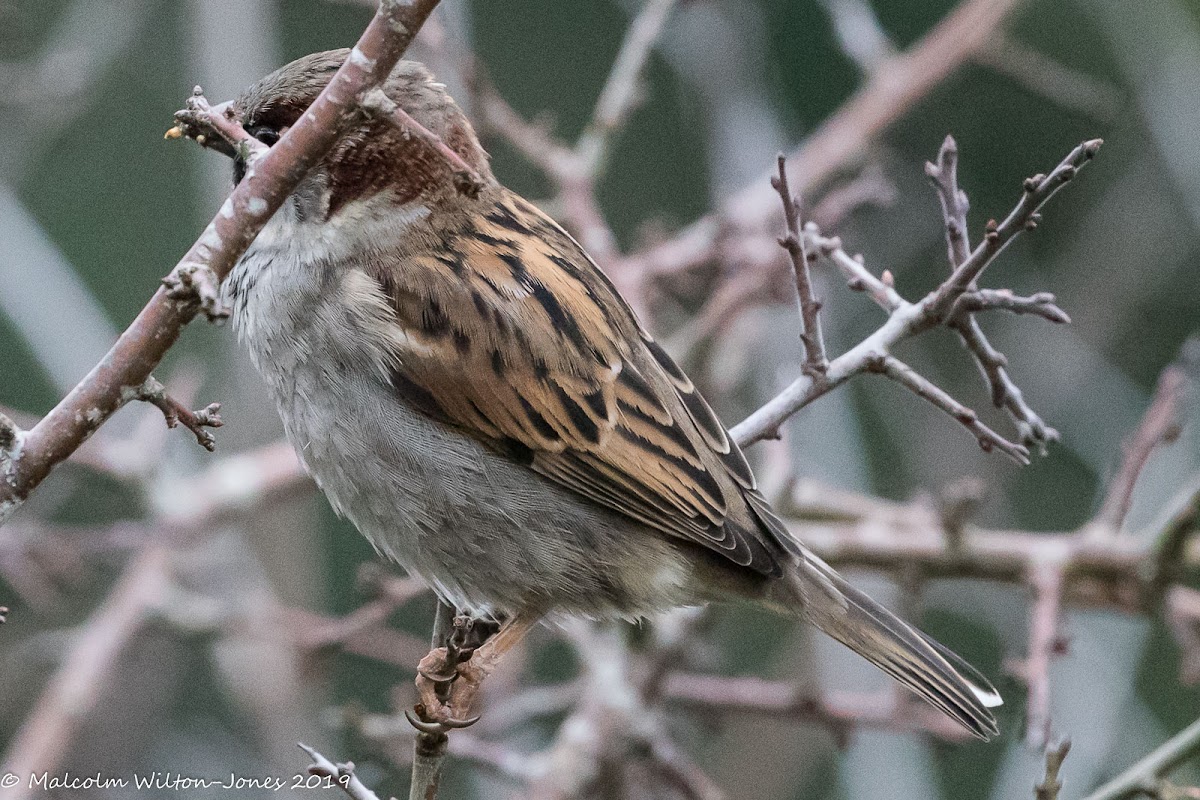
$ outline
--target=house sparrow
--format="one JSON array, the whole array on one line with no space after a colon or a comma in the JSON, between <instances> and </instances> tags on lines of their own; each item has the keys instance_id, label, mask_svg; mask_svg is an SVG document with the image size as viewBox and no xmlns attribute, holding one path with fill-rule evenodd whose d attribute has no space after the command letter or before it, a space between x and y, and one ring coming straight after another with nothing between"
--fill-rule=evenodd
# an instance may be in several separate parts
<instances>
[{"instance_id":1,"label":"house sparrow","mask_svg":"<svg viewBox=\"0 0 1200 800\"><path fill-rule=\"evenodd\" d=\"M266 226L230 274L224 288L236 328L279 408L288 437L337 512L349 518L377 549L429 583L446 604L520 628L548 615L631 618L712 601L746 600L810 622L860 654L982 739L998 733L990 708L1002 702L992 686L964 661L856 590L792 536L757 489L746 459L691 381L644 328L611 283L569 234L536 207L497 182L468 119L421 64L401 61L384 87L386 94L463 158L483 178L480 192L459 192L451 166L425 141L377 119L358 118ZM233 102L243 129L270 146L294 124L349 54L340 50L308 55L265 77ZM236 163L235 180L243 180L246 166Z\"/></svg>"}]
</instances>

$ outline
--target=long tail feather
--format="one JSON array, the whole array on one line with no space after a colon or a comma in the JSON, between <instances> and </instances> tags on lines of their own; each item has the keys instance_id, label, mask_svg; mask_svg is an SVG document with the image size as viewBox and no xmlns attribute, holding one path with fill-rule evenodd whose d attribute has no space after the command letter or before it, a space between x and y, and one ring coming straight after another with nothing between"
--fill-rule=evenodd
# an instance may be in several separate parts
<instances>
[{"instance_id":1,"label":"long tail feather","mask_svg":"<svg viewBox=\"0 0 1200 800\"><path fill-rule=\"evenodd\" d=\"M817 557L807 552L803 561L791 577L793 590L799 595L802 615L830 636L846 645L982 739L986 740L999 733L996 721L989 709L1003 704L999 694L982 675L954 653L905 622L849 584Z\"/></svg>"}]
</instances>

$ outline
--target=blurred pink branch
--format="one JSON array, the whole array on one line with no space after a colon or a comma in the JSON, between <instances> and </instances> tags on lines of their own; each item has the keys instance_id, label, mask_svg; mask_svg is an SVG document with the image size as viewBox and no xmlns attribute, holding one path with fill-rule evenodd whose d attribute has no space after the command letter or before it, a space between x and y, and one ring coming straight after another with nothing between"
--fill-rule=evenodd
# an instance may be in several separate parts
<instances>
[{"instance_id":1,"label":"blurred pink branch","mask_svg":"<svg viewBox=\"0 0 1200 800\"><path fill-rule=\"evenodd\" d=\"M170 579L169 555L164 548L150 544L132 560L106 600L85 623L4 756L4 771L23 777L16 784L0 786L0 799L21 800L31 796L35 788L29 777L53 771L58 767L74 740L80 724L102 696L103 689L124 650L168 594Z\"/></svg>"}]
</instances>

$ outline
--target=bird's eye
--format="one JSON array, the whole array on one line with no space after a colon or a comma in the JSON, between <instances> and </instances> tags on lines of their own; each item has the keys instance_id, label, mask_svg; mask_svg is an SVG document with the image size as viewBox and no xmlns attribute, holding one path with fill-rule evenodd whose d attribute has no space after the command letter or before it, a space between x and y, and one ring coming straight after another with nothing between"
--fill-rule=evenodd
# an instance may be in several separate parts
<instances>
[{"instance_id":1,"label":"bird's eye","mask_svg":"<svg viewBox=\"0 0 1200 800\"><path fill-rule=\"evenodd\" d=\"M256 126L247 130L249 134L262 143L271 146L278 142L280 137L279 132L272 128L265 126Z\"/></svg>"},{"instance_id":2,"label":"bird's eye","mask_svg":"<svg viewBox=\"0 0 1200 800\"><path fill-rule=\"evenodd\" d=\"M280 138L280 133L275 129L265 125L259 125L245 129L249 134L262 143L268 146L273 146ZM245 176L247 169L244 159L239 155L235 153L234 158L234 183L238 185Z\"/></svg>"}]
</instances>

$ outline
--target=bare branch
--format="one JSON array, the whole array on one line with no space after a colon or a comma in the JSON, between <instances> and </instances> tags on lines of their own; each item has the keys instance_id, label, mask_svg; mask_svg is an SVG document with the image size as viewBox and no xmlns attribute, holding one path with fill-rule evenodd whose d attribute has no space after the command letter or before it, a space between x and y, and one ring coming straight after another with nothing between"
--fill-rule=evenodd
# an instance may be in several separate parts
<instances>
[{"instance_id":1,"label":"bare branch","mask_svg":"<svg viewBox=\"0 0 1200 800\"><path fill-rule=\"evenodd\" d=\"M704 771L702 767L672 741L667 732L663 731L648 737L646 742L656 762L668 776L683 789L688 800L726 800L727 794Z\"/></svg>"},{"instance_id":2,"label":"bare branch","mask_svg":"<svg viewBox=\"0 0 1200 800\"><path fill-rule=\"evenodd\" d=\"M896 55L896 49L880 22L868 0L822 0L821 4L825 9L842 50L858 67L863 74L868 76L874 73Z\"/></svg>"},{"instance_id":3,"label":"bare branch","mask_svg":"<svg viewBox=\"0 0 1200 800\"><path fill-rule=\"evenodd\" d=\"M807 250L811 253L818 253L827 259L842 272L846 279L848 287L854 291L867 292L871 299L885 311L890 313L907 303L895 290L894 284L877 277L866 268L861 254L852 256L845 251L840 237L824 237L817 225L811 221L805 225L804 236Z\"/></svg>"},{"instance_id":4,"label":"bare branch","mask_svg":"<svg viewBox=\"0 0 1200 800\"><path fill-rule=\"evenodd\" d=\"M888 360L892 346L947 320L947 313L962 295L972 290L975 278L1027 224L1035 219L1037 210L1098 151L1100 140L1090 140L1075 148L1048 176L1039 175L1026 181L1025 191L1017 205L1001 225L990 223L986 240L957 267L946 281L917 303L909 303L895 293L887 271L880 280L873 277L858 260L844 255L839 239L821 241L814 226L806 226L817 251L828 255L849 278L851 287L869 289L874 300L890 314L883 326L845 353L832 360L821 381L805 374L732 429L731 433L741 446L775 436L780 425L797 411L855 375L867 371L887 371L891 364L894 378L908 375ZM1019 391L1004 374L1005 405L1022 420L1022 438L1054 434L1024 404ZM982 445L992 444L1023 463L1028 459L1027 449L980 427L976 419L972 429ZM951 253L965 249L965 238L961 244L951 239ZM1004 360L987 345L997 364Z\"/></svg>"},{"instance_id":5,"label":"bare branch","mask_svg":"<svg viewBox=\"0 0 1200 800\"><path fill-rule=\"evenodd\" d=\"M911 48L879 64L868 81L788 157L793 171L793 190L804 197L871 151L881 134L965 63L985 48L1015 10L1022 6L1022 0L965 0ZM701 218L669 240L627 258L622 268L658 276L686 271L710 262L719 249L719 243L732 227L737 232L770 229L778 224L778 202L773 192L766 191L766 182L758 179L726 200L721 211Z\"/></svg>"},{"instance_id":6,"label":"bare branch","mask_svg":"<svg viewBox=\"0 0 1200 800\"><path fill-rule=\"evenodd\" d=\"M788 253L792 264L799 307L802 319L803 330L801 337L805 350L804 373L817 380L829 369L819 317L822 304L814 296L808 261L800 229L799 214L799 201L789 190L786 169L786 157L782 153L778 157L778 176L772 179L772 185L779 194L784 210L787 235L778 242Z\"/></svg>"},{"instance_id":7,"label":"bare branch","mask_svg":"<svg viewBox=\"0 0 1200 800\"><path fill-rule=\"evenodd\" d=\"M1156 795L1159 783L1175 768L1200 752L1200 720L1197 720L1132 766L1088 796L1085 800L1121 800L1143 794Z\"/></svg>"},{"instance_id":8,"label":"bare branch","mask_svg":"<svg viewBox=\"0 0 1200 800\"><path fill-rule=\"evenodd\" d=\"M930 312L943 315L996 258L1022 231L1034 229L1040 221L1039 209L1068 182L1098 153L1103 141L1099 138L1084 142L1075 148L1047 175L1036 175L1024 181L1024 192L1018 204L1001 223L989 222L985 228L984 240L956 268L949 279L935 293L930 305Z\"/></svg>"},{"instance_id":9,"label":"bare branch","mask_svg":"<svg viewBox=\"0 0 1200 800\"><path fill-rule=\"evenodd\" d=\"M980 290L972 279L964 293L955 300L946 315L947 325L957 332L964 346L973 355L990 390L993 405L1007 410L1016 423L1022 444L1028 447L1037 443L1044 453L1046 443L1058 439L1057 431L1047 426L1024 400L1023 394L1007 374L1007 358L992 346L971 311L992 308L1039 314L1057 322L1069 322L1069 317L1056 306L1052 294L1037 295L1033 298L1016 298L1010 293ZM956 274L971 258L967 217L969 203L966 193L959 188L957 180L958 150L953 137L948 135L939 151L936 162L927 162L925 169L937 191L944 215L949 264ZM1037 214L1031 211L1030 224Z\"/></svg>"},{"instance_id":10,"label":"bare branch","mask_svg":"<svg viewBox=\"0 0 1200 800\"><path fill-rule=\"evenodd\" d=\"M105 601L85 623L55 673L48 682L4 756L3 762L7 771L16 775L27 776L54 771L68 752L81 725L100 699L101 690L123 651L157 605L163 603L169 587L170 568L168 554L160 545L150 545L130 562ZM25 780L8 789L7 800L23 800L32 796L35 787Z\"/></svg>"},{"instance_id":11,"label":"bare branch","mask_svg":"<svg viewBox=\"0 0 1200 800\"><path fill-rule=\"evenodd\" d=\"M978 289L963 294L948 315L952 325L956 324L961 314L993 310L1003 310L1022 315L1035 315L1057 324L1067 324L1071 322L1069 315L1056 305L1056 297L1052 293L1042 292L1026 297L1017 295L1009 290Z\"/></svg>"},{"instance_id":12,"label":"bare branch","mask_svg":"<svg viewBox=\"0 0 1200 800\"><path fill-rule=\"evenodd\" d=\"M152 404L161 411L168 428L174 428L181 424L195 436L198 443L212 453L216 448L216 438L205 428L215 428L222 427L224 423L219 414L221 403L212 403L202 409L192 411L180 402L167 394L163 385L151 375L136 392L136 399Z\"/></svg>"},{"instance_id":13,"label":"bare branch","mask_svg":"<svg viewBox=\"0 0 1200 800\"><path fill-rule=\"evenodd\" d=\"M1045 754L1045 771L1043 781L1034 787L1035 800L1057 800L1063 785L1059 778L1059 773L1071 746L1070 739L1065 739L1057 744L1047 747Z\"/></svg>"},{"instance_id":14,"label":"bare branch","mask_svg":"<svg viewBox=\"0 0 1200 800\"><path fill-rule=\"evenodd\" d=\"M1182 430L1181 409L1187 380L1183 369L1177 366L1170 366L1160 375L1154 396L1138 427L1125 442L1122 462L1107 491L1102 506L1095 518L1096 525L1092 530L1098 535L1113 535L1121 528L1130 507L1135 486L1152 452L1158 447L1175 441Z\"/></svg>"},{"instance_id":15,"label":"bare branch","mask_svg":"<svg viewBox=\"0 0 1200 800\"><path fill-rule=\"evenodd\" d=\"M470 197L476 197L484 186L483 178L457 153L446 144L442 139L420 123L392 100L378 86L364 93L361 103L362 110L388 121L407 136L414 135L430 146L447 162L454 168L454 183L459 192Z\"/></svg>"},{"instance_id":16,"label":"bare branch","mask_svg":"<svg viewBox=\"0 0 1200 800\"><path fill-rule=\"evenodd\" d=\"M384 0L351 54L306 113L254 166L169 276L160 289L100 363L60 403L27 434L20 458L8 469L8 480L0 485L0 524L8 517L57 464L66 459L97 428L133 396L178 337L183 326L203 307L216 314L216 287L305 174L337 140L340 119L354 109L361 94L385 80L438 0Z\"/></svg>"},{"instance_id":17,"label":"bare branch","mask_svg":"<svg viewBox=\"0 0 1200 800\"><path fill-rule=\"evenodd\" d=\"M378 796L362 782L355 774L355 767L353 762L334 763L313 748L301 743L296 743L313 761L305 770L311 775L324 777L329 779L353 800L379 800Z\"/></svg>"},{"instance_id":18,"label":"bare branch","mask_svg":"<svg viewBox=\"0 0 1200 800\"><path fill-rule=\"evenodd\" d=\"M947 413L972 433L983 450L989 452L995 447L1021 464L1029 464L1029 454L1027 449L1005 439L980 421L976 413L956 400L903 362L891 355L884 355L868 364L867 371L885 375Z\"/></svg>"},{"instance_id":19,"label":"bare branch","mask_svg":"<svg viewBox=\"0 0 1200 800\"><path fill-rule=\"evenodd\" d=\"M595 107L591 120L576 145L575 151L581 171L595 175L603 170L612 135L623 127L629 115L639 101L639 84L653 47L657 41L673 8L677 5L678 0L647 0L629 26L624 40Z\"/></svg>"},{"instance_id":20,"label":"bare branch","mask_svg":"<svg viewBox=\"0 0 1200 800\"><path fill-rule=\"evenodd\" d=\"M166 132L164 139L191 138L203 147L211 148L231 157L238 156L245 162L248 171L254 168L260 159L268 153L270 148L250 135L236 119L232 104L227 102L212 106L204 95L202 87L197 85L185 104L185 108L175 113L177 124Z\"/></svg>"},{"instance_id":21,"label":"bare branch","mask_svg":"<svg viewBox=\"0 0 1200 800\"><path fill-rule=\"evenodd\" d=\"M1034 592L1034 600L1030 615L1028 654L1023 662L1014 666L1014 670L1025 683L1028 690L1026 713L1026 741L1031 748L1039 749L1047 745L1051 735L1051 709L1050 668L1053 658L1065 652L1065 644L1058 631L1064 588L1064 565L1054 559L1032 565L1027 579Z\"/></svg>"},{"instance_id":22,"label":"bare branch","mask_svg":"<svg viewBox=\"0 0 1200 800\"><path fill-rule=\"evenodd\" d=\"M1086 73L1072 68L1002 31L975 55L975 61L990 68L1064 108L1103 122L1111 122L1118 118L1127 101L1125 93L1115 85Z\"/></svg>"},{"instance_id":23,"label":"bare branch","mask_svg":"<svg viewBox=\"0 0 1200 800\"><path fill-rule=\"evenodd\" d=\"M967 741L971 735L935 710L919 704L897 703L895 694L832 692L822 697L791 683L750 677L733 677L673 672L666 681L664 697L674 705L705 713L744 713L760 718L766 717L815 722L827 728L842 740L857 729L875 729L906 732L919 731L929 733L947 741Z\"/></svg>"}]
</instances>

